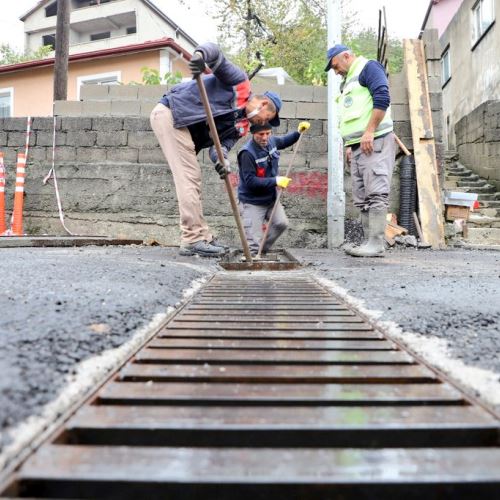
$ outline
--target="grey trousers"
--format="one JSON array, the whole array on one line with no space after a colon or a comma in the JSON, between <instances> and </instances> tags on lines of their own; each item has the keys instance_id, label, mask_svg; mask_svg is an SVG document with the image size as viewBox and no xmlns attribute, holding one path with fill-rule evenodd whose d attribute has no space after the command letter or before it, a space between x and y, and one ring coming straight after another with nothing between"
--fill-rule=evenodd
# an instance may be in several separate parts
<instances>
[{"instance_id":1,"label":"grey trousers","mask_svg":"<svg viewBox=\"0 0 500 500\"><path fill-rule=\"evenodd\" d=\"M375 210L386 210L389 205L389 199L391 182L395 161L396 145L394 135L392 132L385 136L374 140L374 150L372 154L367 155L362 152L360 147L352 151L351 162L351 173L353 204L362 211Z\"/></svg>"},{"instance_id":2,"label":"grey trousers","mask_svg":"<svg viewBox=\"0 0 500 500\"><path fill-rule=\"evenodd\" d=\"M274 205L274 203L267 205L255 205L247 203L239 202L239 209L251 253L257 254L261 240L263 236L263 225L270 215ZM288 220L282 205L278 202L263 250L263 252L267 252L278 238L288 228Z\"/></svg>"}]
</instances>

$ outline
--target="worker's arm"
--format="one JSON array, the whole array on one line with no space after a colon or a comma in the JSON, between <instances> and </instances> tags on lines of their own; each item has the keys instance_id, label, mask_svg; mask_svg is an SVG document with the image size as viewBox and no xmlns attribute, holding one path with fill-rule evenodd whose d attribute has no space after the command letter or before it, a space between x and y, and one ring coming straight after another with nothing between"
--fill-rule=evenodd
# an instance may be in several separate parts
<instances>
[{"instance_id":1,"label":"worker's arm","mask_svg":"<svg viewBox=\"0 0 500 500\"><path fill-rule=\"evenodd\" d=\"M242 180L251 190L257 193L266 191L276 186L276 177L258 177L256 174L256 167L255 162L251 155L246 151L240 151L238 158L238 163Z\"/></svg>"},{"instance_id":2,"label":"worker's arm","mask_svg":"<svg viewBox=\"0 0 500 500\"><path fill-rule=\"evenodd\" d=\"M283 136L274 136L273 138L277 149L280 150L284 149L296 143L300 136L300 133L296 131L290 133Z\"/></svg>"},{"instance_id":3,"label":"worker's arm","mask_svg":"<svg viewBox=\"0 0 500 500\"><path fill-rule=\"evenodd\" d=\"M361 139L360 144L362 152L368 155L373 152L374 135L377 128L381 123L390 104L390 98L388 80L383 67L378 61L369 61L361 73L359 79L359 83L363 86L367 87L373 99L373 109L370 120Z\"/></svg>"},{"instance_id":4,"label":"worker's arm","mask_svg":"<svg viewBox=\"0 0 500 500\"><path fill-rule=\"evenodd\" d=\"M206 64L217 78L224 83L231 86L235 86L243 82L247 83L248 79L247 74L237 66L230 62L224 55L217 44L211 42L207 42L199 46L195 49L195 52L201 53Z\"/></svg>"}]
</instances>

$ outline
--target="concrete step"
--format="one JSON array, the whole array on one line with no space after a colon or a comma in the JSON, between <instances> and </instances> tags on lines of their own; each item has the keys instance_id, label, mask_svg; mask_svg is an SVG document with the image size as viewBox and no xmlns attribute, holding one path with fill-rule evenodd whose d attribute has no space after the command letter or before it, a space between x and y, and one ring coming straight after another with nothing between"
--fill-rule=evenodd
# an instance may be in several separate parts
<instances>
[{"instance_id":1,"label":"concrete step","mask_svg":"<svg viewBox=\"0 0 500 500\"><path fill-rule=\"evenodd\" d=\"M478 199L480 202L485 201L495 201L499 200L499 193L479 193L478 195Z\"/></svg>"},{"instance_id":2,"label":"concrete step","mask_svg":"<svg viewBox=\"0 0 500 500\"><path fill-rule=\"evenodd\" d=\"M500 217L491 217L476 213L470 215L468 222L469 227L500 228Z\"/></svg>"},{"instance_id":3,"label":"concrete step","mask_svg":"<svg viewBox=\"0 0 500 500\"><path fill-rule=\"evenodd\" d=\"M491 194L495 195L496 191L496 189L493 185L485 184L487 185L472 187L460 186L464 192L483 194Z\"/></svg>"},{"instance_id":4,"label":"concrete step","mask_svg":"<svg viewBox=\"0 0 500 500\"><path fill-rule=\"evenodd\" d=\"M496 208L489 207L483 208L483 207L474 210L474 214L479 214L486 217L500 217L500 205Z\"/></svg>"},{"instance_id":5,"label":"concrete step","mask_svg":"<svg viewBox=\"0 0 500 500\"><path fill-rule=\"evenodd\" d=\"M461 176L451 175L447 173L446 175L445 173L445 178L446 180L455 181L462 181L460 182L468 181L475 182L484 179L480 179L476 174L473 174L467 177Z\"/></svg>"},{"instance_id":6,"label":"concrete step","mask_svg":"<svg viewBox=\"0 0 500 500\"><path fill-rule=\"evenodd\" d=\"M500 245L500 228L488 228L470 227L468 230L468 236L466 240L467 244L480 245Z\"/></svg>"},{"instance_id":7,"label":"concrete step","mask_svg":"<svg viewBox=\"0 0 500 500\"><path fill-rule=\"evenodd\" d=\"M473 173L469 170L464 170L452 169L448 169L446 170L447 174L448 174L459 177L468 177Z\"/></svg>"},{"instance_id":8,"label":"concrete step","mask_svg":"<svg viewBox=\"0 0 500 500\"><path fill-rule=\"evenodd\" d=\"M488 185L486 181L482 179L476 180L470 180L468 177L467 180L459 181L457 181L457 186L460 187L468 187L472 188L477 187L483 187Z\"/></svg>"},{"instance_id":9,"label":"concrete step","mask_svg":"<svg viewBox=\"0 0 500 500\"><path fill-rule=\"evenodd\" d=\"M480 205L481 209L495 209L499 210L500 208L500 200L480 200Z\"/></svg>"}]
</instances>

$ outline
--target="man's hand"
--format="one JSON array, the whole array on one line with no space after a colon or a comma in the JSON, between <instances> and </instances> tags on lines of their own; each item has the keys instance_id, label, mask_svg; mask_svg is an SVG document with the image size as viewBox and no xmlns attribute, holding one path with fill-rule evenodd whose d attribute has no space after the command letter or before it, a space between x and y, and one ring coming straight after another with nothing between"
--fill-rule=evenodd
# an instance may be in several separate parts
<instances>
[{"instance_id":1,"label":"man's hand","mask_svg":"<svg viewBox=\"0 0 500 500\"><path fill-rule=\"evenodd\" d=\"M230 164L229 160L225 159L224 160L224 164L221 164L220 161L217 161L214 166L215 169L219 175L219 177L223 180L225 179L230 171Z\"/></svg>"},{"instance_id":2,"label":"man's hand","mask_svg":"<svg viewBox=\"0 0 500 500\"><path fill-rule=\"evenodd\" d=\"M299 133L302 133L306 131L310 128L310 123L306 121L302 121L304 122L300 122L297 129Z\"/></svg>"},{"instance_id":3,"label":"man's hand","mask_svg":"<svg viewBox=\"0 0 500 500\"><path fill-rule=\"evenodd\" d=\"M292 179L288 177L282 176L277 176L276 178L276 182L277 186L283 189L286 189L288 186Z\"/></svg>"},{"instance_id":4,"label":"man's hand","mask_svg":"<svg viewBox=\"0 0 500 500\"><path fill-rule=\"evenodd\" d=\"M365 131L361 139L360 144L361 149L363 153L367 155L371 155L373 153L374 139L374 133L372 132Z\"/></svg>"},{"instance_id":5,"label":"man's hand","mask_svg":"<svg viewBox=\"0 0 500 500\"><path fill-rule=\"evenodd\" d=\"M195 51L191 59L188 64L194 79L200 75L204 72L205 68L205 62L203 58L203 54L201 52Z\"/></svg>"}]
</instances>

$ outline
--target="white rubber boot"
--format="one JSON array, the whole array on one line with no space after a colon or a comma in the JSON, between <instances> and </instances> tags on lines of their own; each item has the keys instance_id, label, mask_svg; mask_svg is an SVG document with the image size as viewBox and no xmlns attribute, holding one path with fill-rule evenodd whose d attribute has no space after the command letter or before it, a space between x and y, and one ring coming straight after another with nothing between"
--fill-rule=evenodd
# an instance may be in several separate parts
<instances>
[{"instance_id":1,"label":"white rubber boot","mask_svg":"<svg viewBox=\"0 0 500 500\"><path fill-rule=\"evenodd\" d=\"M346 253L348 253L355 248L360 248L358 247L368 242L369 224L369 211L361 211L361 220L363 232L363 239L359 245L353 243L349 243L344 246L343 249Z\"/></svg>"},{"instance_id":2,"label":"white rubber boot","mask_svg":"<svg viewBox=\"0 0 500 500\"><path fill-rule=\"evenodd\" d=\"M355 248L348 252L350 255L358 257L383 257L385 252L384 239L385 230L387 222L386 221L387 210L381 210L379 211L369 210L369 235L367 243Z\"/></svg>"}]
</instances>

